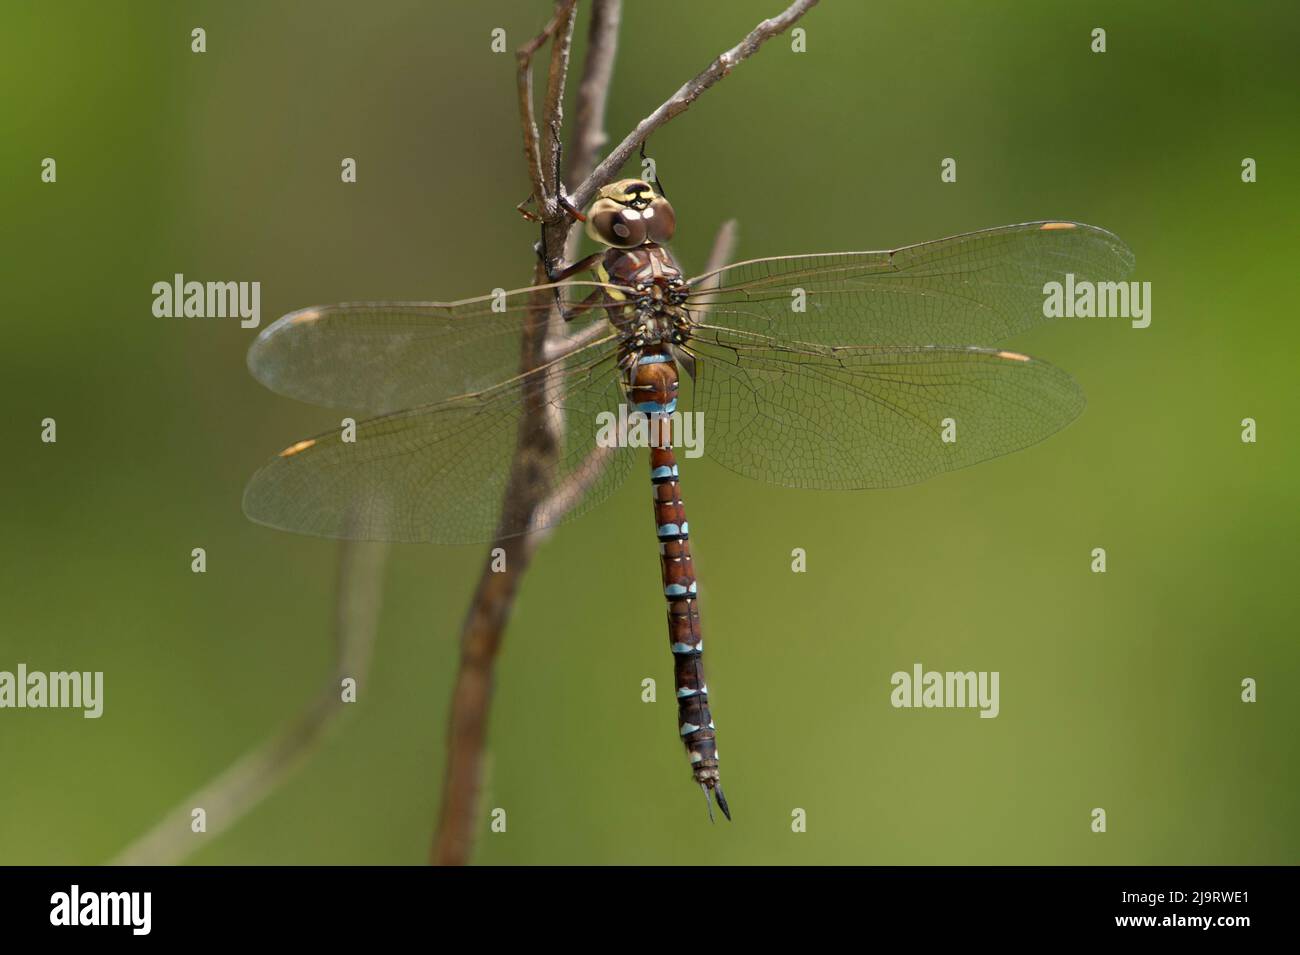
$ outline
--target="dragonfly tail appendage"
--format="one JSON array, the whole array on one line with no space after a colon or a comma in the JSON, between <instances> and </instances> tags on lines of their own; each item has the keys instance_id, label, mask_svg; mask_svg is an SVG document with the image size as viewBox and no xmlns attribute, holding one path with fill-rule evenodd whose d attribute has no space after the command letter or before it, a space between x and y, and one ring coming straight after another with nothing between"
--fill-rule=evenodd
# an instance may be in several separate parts
<instances>
[{"instance_id":1,"label":"dragonfly tail appendage","mask_svg":"<svg viewBox=\"0 0 1300 955\"><path fill-rule=\"evenodd\" d=\"M716 800L718 807L729 822L732 817L726 799L721 787L720 781L714 779L711 786L708 782L700 781L699 785L705 797L709 818L711 823L715 822L712 803Z\"/></svg>"},{"instance_id":2,"label":"dragonfly tail appendage","mask_svg":"<svg viewBox=\"0 0 1300 955\"><path fill-rule=\"evenodd\" d=\"M732 817L726 799L721 786L720 780L716 780L712 791L719 808L729 822Z\"/></svg>"}]
</instances>

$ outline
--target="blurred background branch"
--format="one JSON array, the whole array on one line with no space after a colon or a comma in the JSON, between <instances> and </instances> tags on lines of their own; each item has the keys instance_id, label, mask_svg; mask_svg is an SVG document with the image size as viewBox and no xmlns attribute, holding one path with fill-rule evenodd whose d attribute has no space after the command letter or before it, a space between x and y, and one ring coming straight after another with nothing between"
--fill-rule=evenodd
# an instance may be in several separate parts
<instances>
[{"instance_id":1,"label":"blurred background branch","mask_svg":"<svg viewBox=\"0 0 1300 955\"><path fill-rule=\"evenodd\" d=\"M355 679L357 694L363 693L376 638L382 598L383 573L389 549L387 543L344 541L340 545L335 614L335 666L330 678L308 706L290 724L169 810L152 829L125 848L112 862L118 865L165 865L178 863L228 829L282 784L315 752L325 735L350 704L342 702L342 679ZM193 810L202 808L206 816L206 832L196 834L191 828Z\"/></svg>"}]
</instances>

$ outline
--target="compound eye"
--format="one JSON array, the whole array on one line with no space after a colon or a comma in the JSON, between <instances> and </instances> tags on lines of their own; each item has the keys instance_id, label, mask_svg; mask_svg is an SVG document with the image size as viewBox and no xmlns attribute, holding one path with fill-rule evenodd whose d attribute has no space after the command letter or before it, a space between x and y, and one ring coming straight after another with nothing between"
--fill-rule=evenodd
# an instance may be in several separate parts
<instances>
[{"instance_id":1,"label":"compound eye","mask_svg":"<svg viewBox=\"0 0 1300 955\"><path fill-rule=\"evenodd\" d=\"M602 199L594 203L589 213L587 231L590 237L599 242L619 248L631 248L642 245L646 241L647 223L640 212L634 209L624 207L612 200Z\"/></svg>"},{"instance_id":2,"label":"compound eye","mask_svg":"<svg viewBox=\"0 0 1300 955\"><path fill-rule=\"evenodd\" d=\"M659 196L654 199L642 215L646 225L646 230L652 242L659 243L665 243L671 239L675 231L675 211L666 198Z\"/></svg>"}]
</instances>

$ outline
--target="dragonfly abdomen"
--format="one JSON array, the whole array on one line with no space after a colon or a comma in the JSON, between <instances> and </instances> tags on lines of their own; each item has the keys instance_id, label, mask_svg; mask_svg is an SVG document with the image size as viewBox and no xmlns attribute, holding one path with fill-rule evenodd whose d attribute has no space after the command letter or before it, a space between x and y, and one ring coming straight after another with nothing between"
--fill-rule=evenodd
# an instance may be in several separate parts
<instances>
[{"instance_id":1,"label":"dragonfly abdomen","mask_svg":"<svg viewBox=\"0 0 1300 955\"><path fill-rule=\"evenodd\" d=\"M678 706L678 728L690 761L694 780L705 790L706 798L711 794L728 820L731 816L720 783L714 725L702 663L703 644L697 600L698 590L689 543L689 527L681 494L678 467L672 443L672 414L676 409L679 382L676 364L666 351L653 351L640 354L635 368L632 391L639 411L652 416L655 440L650 450L656 531L659 543L663 592L666 600L669 640L674 659L675 693Z\"/></svg>"}]
</instances>

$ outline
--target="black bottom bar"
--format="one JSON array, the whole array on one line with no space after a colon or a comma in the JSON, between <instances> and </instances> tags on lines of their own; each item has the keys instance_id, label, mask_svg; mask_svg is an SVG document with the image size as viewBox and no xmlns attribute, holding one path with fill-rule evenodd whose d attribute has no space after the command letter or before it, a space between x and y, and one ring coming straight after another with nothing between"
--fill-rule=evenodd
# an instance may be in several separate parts
<instances>
[{"instance_id":1,"label":"black bottom bar","mask_svg":"<svg viewBox=\"0 0 1300 955\"><path fill-rule=\"evenodd\" d=\"M114 937L206 942L283 939L298 943L368 941L396 936L452 944L471 935L477 948L511 925L546 935L564 928L580 910L585 942L598 943L600 925L671 941L676 931L668 902L683 884L681 869L534 869L192 868L163 869L29 868L0 870L0 929L7 944L36 937L94 943ZM1294 870L1273 868L934 868L710 869L692 867L689 883L706 895L710 936L738 930L816 924L818 936L840 924L863 943L900 932L928 950L934 939L1069 938L1103 935L1180 941L1202 936L1231 945L1261 932L1271 936L1294 924L1289 888Z\"/></svg>"}]
</instances>

